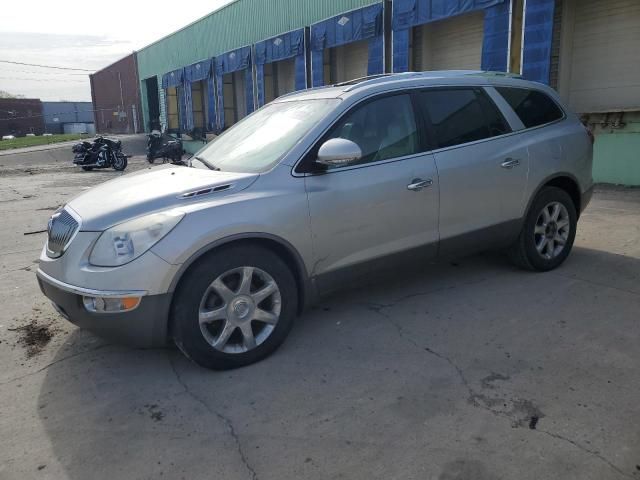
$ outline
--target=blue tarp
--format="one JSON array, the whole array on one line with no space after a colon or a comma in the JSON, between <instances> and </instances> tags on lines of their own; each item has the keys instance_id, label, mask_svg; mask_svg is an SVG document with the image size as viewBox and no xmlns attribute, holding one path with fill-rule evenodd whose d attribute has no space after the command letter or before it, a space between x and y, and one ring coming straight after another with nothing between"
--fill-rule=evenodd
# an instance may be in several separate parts
<instances>
[{"instance_id":1,"label":"blue tarp","mask_svg":"<svg viewBox=\"0 0 640 480\"><path fill-rule=\"evenodd\" d=\"M339 15L311 26L311 46L312 82L314 87L323 85L324 81L323 74L323 50L361 40L369 39L368 75L383 73L384 67L383 36L383 5L380 3Z\"/></svg>"},{"instance_id":2,"label":"blue tarp","mask_svg":"<svg viewBox=\"0 0 640 480\"><path fill-rule=\"evenodd\" d=\"M216 124L215 93L213 75L213 59L208 59L188 66L184 68L184 83L185 109L185 130L190 131L194 129L193 104L191 84L198 81L206 80L206 93L208 101L207 120L207 130L215 132L217 128Z\"/></svg>"},{"instance_id":3,"label":"blue tarp","mask_svg":"<svg viewBox=\"0 0 640 480\"><path fill-rule=\"evenodd\" d=\"M218 121L217 126L219 131L224 128L224 106L223 83L223 75L245 69L246 110L247 114L253 113L254 107L252 63L251 47L248 46L233 50L216 57L214 62L217 87L217 91L218 103L217 107L218 115Z\"/></svg>"},{"instance_id":4,"label":"blue tarp","mask_svg":"<svg viewBox=\"0 0 640 480\"><path fill-rule=\"evenodd\" d=\"M522 74L524 78L531 80L549 84L550 80L551 49L553 36L554 0L526 0L524 45Z\"/></svg>"},{"instance_id":5,"label":"blue tarp","mask_svg":"<svg viewBox=\"0 0 640 480\"><path fill-rule=\"evenodd\" d=\"M393 0L393 14L392 27L394 31L409 28L413 26L425 24L430 22L447 18L469 12L488 8L504 2L504 0Z\"/></svg>"},{"instance_id":6,"label":"blue tarp","mask_svg":"<svg viewBox=\"0 0 640 480\"><path fill-rule=\"evenodd\" d=\"M182 84L184 76L184 70L185 69L182 68L169 72L163 75L162 80L162 88L176 87Z\"/></svg>"},{"instance_id":7,"label":"blue tarp","mask_svg":"<svg viewBox=\"0 0 640 480\"><path fill-rule=\"evenodd\" d=\"M509 2L505 2L486 9L484 21L484 31L482 51L481 68L487 71L508 71L509 66L508 51L509 44L510 8Z\"/></svg>"},{"instance_id":8,"label":"blue tarp","mask_svg":"<svg viewBox=\"0 0 640 480\"><path fill-rule=\"evenodd\" d=\"M208 59L195 63L184 68L184 76L186 82L193 82L200 81L205 79L211 74L212 66L212 60Z\"/></svg>"},{"instance_id":9,"label":"blue tarp","mask_svg":"<svg viewBox=\"0 0 640 480\"><path fill-rule=\"evenodd\" d=\"M299 29L256 43L255 49L256 78L258 107L264 106L264 64L271 63L290 58L295 58L295 89L300 90L307 87L306 76L305 46L304 33L304 29Z\"/></svg>"},{"instance_id":10,"label":"blue tarp","mask_svg":"<svg viewBox=\"0 0 640 480\"><path fill-rule=\"evenodd\" d=\"M483 9L488 9L491 16L493 8L505 2L505 0L394 0L392 24L393 34L393 72L400 72L409 71L409 56L410 28L416 26L466 13ZM505 46L504 52L505 64L507 55ZM495 47L492 55L498 54ZM502 21L498 21L496 26L500 26ZM508 38L508 22L507 24L507 40ZM500 16L495 12L496 17Z\"/></svg>"},{"instance_id":11,"label":"blue tarp","mask_svg":"<svg viewBox=\"0 0 640 480\"><path fill-rule=\"evenodd\" d=\"M176 91L178 103L179 127L180 131L187 131L187 122L186 107L184 83L184 68L181 68L164 74L162 78L162 88L165 89L176 87L178 91ZM166 97L166 102L168 102L168 94Z\"/></svg>"},{"instance_id":12,"label":"blue tarp","mask_svg":"<svg viewBox=\"0 0 640 480\"><path fill-rule=\"evenodd\" d=\"M216 111L216 97L215 82L213 72L207 79L207 93L208 97L207 114L207 131L213 131L218 132L218 125Z\"/></svg>"},{"instance_id":13,"label":"blue tarp","mask_svg":"<svg viewBox=\"0 0 640 480\"><path fill-rule=\"evenodd\" d=\"M191 131L194 127L193 110L193 106L192 91L191 82L187 82L186 79L183 87L183 91L185 107L184 106L185 115L181 124L183 130L187 132Z\"/></svg>"},{"instance_id":14,"label":"blue tarp","mask_svg":"<svg viewBox=\"0 0 640 480\"><path fill-rule=\"evenodd\" d=\"M184 85L177 86L177 93L179 108L179 119L180 131L184 132L188 131L188 125L186 111L186 105L185 90Z\"/></svg>"}]
</instances>

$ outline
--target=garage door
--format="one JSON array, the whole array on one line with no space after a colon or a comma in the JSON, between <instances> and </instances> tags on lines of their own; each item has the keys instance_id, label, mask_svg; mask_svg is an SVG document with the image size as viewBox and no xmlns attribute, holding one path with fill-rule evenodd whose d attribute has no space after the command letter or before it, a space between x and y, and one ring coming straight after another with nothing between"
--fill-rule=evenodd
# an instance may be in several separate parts
<instances>
[{"instance_id":1,"label":"garage door","mask_svg":"<svg viewBox=\"0 0 640 480\"><path fill-rule=\"evenodd\" d=\"M277 87L276 96L280 96L295 91L295 58L289 58L275 63L277 75Z\"/></svg>"},{"instance_id":2,"label":"garage door","mask_svg":"<svg viewBox=\"0 0 640 480\"><path fill-rule=\"evenodd\" d=\"M411 70L418 71L456 69L470 69L475 70L480 69L484 26L484 11L479 11L416 27L413 30L412 53L412 61Z\"/></svg>"},{"instance_id":3,"label":"garage door","mask_svg":"<svg viewBox=\"0 0 640 480\"><path fill-rule=\"evenodd\" d=\"M336 81L341 82L363 77L367 76L368 64L368 40L362 40L334 48L335 54Z\"/></svg>"},{"instance_id":4,"label":"garage door","mask_svg":"<svg viewBox=\"0 0 640 480\"><path fill-rule=\"evenodd\" d=\"M569 92L569 102L573 110L580 113L590 113L623 110L640 109L640 0L581 0L575 2L575 20L572 46L571 73Z\"/></svg>"}]
</instances>

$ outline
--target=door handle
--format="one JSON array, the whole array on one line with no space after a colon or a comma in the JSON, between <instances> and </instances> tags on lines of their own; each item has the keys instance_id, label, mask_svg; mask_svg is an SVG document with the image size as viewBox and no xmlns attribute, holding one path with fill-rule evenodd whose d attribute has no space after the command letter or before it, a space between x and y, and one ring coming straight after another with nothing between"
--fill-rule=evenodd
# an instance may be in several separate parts
<instances>
[{"instance_id":1,"label":"door handle","mask_svg":"<svg viewBox=\"0 0 640 480\"><path fill-rule=\"evenodd\" d=\"M423 189L424 188L430 187L433 183L432 179L423 180L419 178L417 178L412 180L412 184L411 182L408 186L407 184L407 189L411 191L419 191Z\"/></svg>"},{"instance_id":2,"label":"door handle","mask_svg":"<svg viewBox=\"0 0 640 480\"><path fill-rule=\"evenodd\" d=\"M520 164L520 160L519 159L507 158L506 160L501 163L501 167L507 169L511 169L519 165Z\"/></svg>"}]
</instances>

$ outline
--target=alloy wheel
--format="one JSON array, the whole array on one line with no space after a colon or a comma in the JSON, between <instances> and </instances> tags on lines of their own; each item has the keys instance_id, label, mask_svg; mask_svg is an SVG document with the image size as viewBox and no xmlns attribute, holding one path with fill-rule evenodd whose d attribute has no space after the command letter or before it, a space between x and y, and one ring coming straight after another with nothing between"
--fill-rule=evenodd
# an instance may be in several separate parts
<instances>
[{"instance_id":1,"label":"alloy wheel","mask_svg":"<svg viewBox=\"0 0 640 480\"><path fill-rule=\"evenodd\" d=\"M200 329L205 339L214 349L226 353L242 353L252 350L264 342L270 336L279 320L281 311L281 296L279 287L273 278L266 272L256 267L244 266L227 271L216 278L205 291L199 306L199 321Z\"/></svg>"},{"instance_id":2,"label":"alloy wheel","mask_svg":"<svg viewBox=\"0 0 640 480\"><path fill-rule=\"evenodd\" d=\"M570 217L567 209L561 202L551 202L544 207L538 216L534 230L534 240L536 249L540 256L547 260L551 260L557 257L562 253L569 238L571 227Z\"/></svg>"}]
</instances>

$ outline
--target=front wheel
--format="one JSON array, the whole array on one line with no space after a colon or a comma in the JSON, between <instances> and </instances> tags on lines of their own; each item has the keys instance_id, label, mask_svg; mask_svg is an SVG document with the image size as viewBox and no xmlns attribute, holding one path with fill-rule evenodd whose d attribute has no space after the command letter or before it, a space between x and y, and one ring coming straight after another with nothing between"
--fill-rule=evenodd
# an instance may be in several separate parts
<instances>
[{"instance_id":1,"label":"front wheel","mask_svg":"<svg viewBox=\"0 0 640 480\"><path fill-rule=\"evenodd\" d=\"M257 362L275 351L284 340L292 327L297 311L297 288L292 272L281 258L271 251L260 247L248 246L230 246L213 252L201 258L182 280L174 298L172 310L172 335L176 344L185 355L201 366L213 369L230 369Z\"/></svg>"},{"instance_id":2,"label":"front wheel","mask_svg":"<svg viewBox=\"0 0 640 480\"><path fill-rule=\"evenodd\" d=\"M82 166L82 169L85 171L92 171L93 169L93 167L89 166Z\"/></svg>"},{"instance_id":3,"label":"front wheel","mask_svg":"<svg viewBox=\"0 0 640 480\"><path fill-rule=\"evenodd\" d=\"M575 205L567 192L556 187L544 187L536 196L525 219L520 235L509 251L510 258L515 265L529 270L540 271L548 271L556 268L563 263L571 251L575 237L577 225L577 214Z\"/></svg>"},{"instance_id":4,"label":"front wheel","mask_svg":"<svg viewBox=\"0 0 640 480\"><path fill-rule=\"evenodd\" d=\"M114 159L113 162L113 169L117 171L123 171L126 169L127 165L127 159L125 155L121 154L116 154Z\"/></svg>"}]
</instances>

